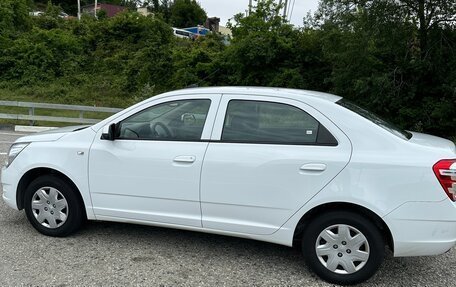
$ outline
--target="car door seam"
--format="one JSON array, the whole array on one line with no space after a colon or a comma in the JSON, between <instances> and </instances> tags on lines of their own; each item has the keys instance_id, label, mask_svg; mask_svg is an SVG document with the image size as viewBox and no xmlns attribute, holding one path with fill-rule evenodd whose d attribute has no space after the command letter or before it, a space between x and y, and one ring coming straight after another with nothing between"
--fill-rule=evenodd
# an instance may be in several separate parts
<instances>
[{"instance_id":1,"label":"car door seam","mask_svg":"<svg viewBox=\"0 0 456 287\"><path fill-rule=\"evenodd\" d=\"M86 180L89 196L91 202L90 203L92 211L92 214L94 217L96 221L97 219L96 215L94 211L94 206L92 196L90 180L90 164L92 148L97 138L98 132L99 131L94 131L95 135L94 135L91 143L89 146L87 154L87 166L86 170L87 174L87 182Z\"/></svg>"},{"instance_id":2,"label":"car door seam","mask_svg":"<svg viewBox=\"0 0 456 287\"><path fill-rule=\"evenodd\" d=\"M330 119L312 106L305 103L304 103L318 112L328 119L334 125L346 136L350 145L350 153L349 158L347 162L339 172L325 185L308 200L299 208L275 231L271 234L269 235L272 235L276 233L292 218L300 211L312 200L331 183L334 179L338 177L340 173L345 170L345 169L350 163L352 159L353 153L353 144L351 140L347 134L338 126Z\"/></svg>"},{"instance_id":3,"label":"car door seam","mask_svg":"<svg viewBox=\"0 0 456 287\"><path fill-rule=\"evenodd\" d=\"M203 217L202 200L201 196L202 184L202 176L205 159L212 137L215 125L215 123L217 119L219 110L222 100L223 94L217 94L219 95L217 108L216 110L214 119L213 119L211 131L210 135L209 140L207 143L205 151L203 155L199 176L199 199L200 213L201 227L204 228L203 221Z\"/></svg>"}]
</instances>

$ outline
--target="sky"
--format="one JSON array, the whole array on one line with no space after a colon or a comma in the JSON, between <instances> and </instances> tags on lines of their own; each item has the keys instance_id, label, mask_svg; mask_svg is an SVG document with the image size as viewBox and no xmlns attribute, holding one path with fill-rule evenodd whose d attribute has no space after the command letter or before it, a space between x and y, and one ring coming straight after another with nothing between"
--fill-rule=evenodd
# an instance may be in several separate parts
<instances>
[{"instance_id":1,"label":"sky","mask_svg":"<svg viewBox=\"0 0 456 287\"><path fill-rule=\"evenodd\" d=\"M220 25L225 26L229 18L236 14L240 12L245 12L248 8L249 0L197 0L203 8L207 13L208 17L217 17L221 18ZM315 11L317 9L319 0L288 0L292 6L295 2L291 20L291 23L298 26L302 26L304 18L309 10ZM277 4L279 0L276 0Z\"/></svg>"}]
</instances>

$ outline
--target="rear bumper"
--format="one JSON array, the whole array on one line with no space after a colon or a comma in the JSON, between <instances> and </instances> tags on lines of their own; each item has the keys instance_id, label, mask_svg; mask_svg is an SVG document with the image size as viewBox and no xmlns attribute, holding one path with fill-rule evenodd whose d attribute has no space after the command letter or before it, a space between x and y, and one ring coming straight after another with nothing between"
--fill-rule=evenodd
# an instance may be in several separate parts
<instances>
[{"instance_id":1,"label":"rear bumper","mask_svg":"<svg viewBox=\"0 0 456 287\"><path fill-rule=\"evenodd\" d=\"M447 199L440 202L409 202L404 204L383 218L392 232L394 244L394 256L398 257L409 256L417 256L436 255L444 253L448 251L456 245L456 204Z\"/></svg>"}]
</instances>

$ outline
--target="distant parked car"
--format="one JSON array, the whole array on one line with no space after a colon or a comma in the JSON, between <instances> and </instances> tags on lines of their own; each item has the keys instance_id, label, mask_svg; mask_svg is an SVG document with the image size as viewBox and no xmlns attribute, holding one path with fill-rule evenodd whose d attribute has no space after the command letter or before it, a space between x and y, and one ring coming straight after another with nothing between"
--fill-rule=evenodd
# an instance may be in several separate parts
<instances>
[{"instance_id":1,"label":"distant parked car","mask_svg":"<svg viewBox=\"0 0 456 287\"><path fill-rule=\"evenodd\" d=\"M41 16L45 16L46 14L45 12L41 11L33 11L28 13L30 14L28 15L36 17ZM61 11L58 16L58 17L66 19L67 18L69 18L69 15L66 13L62 11Z\"/></svg>"},{"instance_id":2,"label":"distant parked car","mask_svg":"<svg viewBox=\"0 0 456 287\"><path fill-rule=\"evenodd\" d=\"M39 11L33 11L28 13L30 14L28 15L36 17L40 16L44 16L45 14L45 12Z\"/></svg>"},{"instance_id":3,"label":"distant parked car","mask_svg":"<svg viewBox=\"0 0 456 287\"><path fill-rule=\"evenodd\" d=\"M62 11L63 12L60 12L58 16L61 18L67 18L70 16L68 14Z\"/></svg>"},{"instance_id":4,"label":"distant parked car","mask_svg":"<svg viewBox=\"0 0 456 287\"><path fill-rule=\"evenodd\" d=\"M179 37L177 38L193 39L191 40L195 39L196 35L188 31L182 29L174 28L173 27L173 32L174 36Z\"/></svg>"},{"instance_id":5,"label":"distant parked car","mask_svg":"<svg viewBox=\"0 0 456 287\"><path fill-rule=\"evenodd\" d=\"M355 284L370 278L382 264L386 245L398 256L417 256L441 254L451 249L456 244L456 150L453 142L434 136L401 130L367 111L338 96L310 91L268 88L241 88L226 87L181 90L156 96L124 110L91 127L69 127L19 138L10 148L6 165L2 170L3 199L12 208L25 211L30 223L41 233L51 236L66 236L78 229L84 219L113 221L152 225L242 237L290 246L300 243L308 266L323 279L336 284Z\"/></svg>"}]
</instances>

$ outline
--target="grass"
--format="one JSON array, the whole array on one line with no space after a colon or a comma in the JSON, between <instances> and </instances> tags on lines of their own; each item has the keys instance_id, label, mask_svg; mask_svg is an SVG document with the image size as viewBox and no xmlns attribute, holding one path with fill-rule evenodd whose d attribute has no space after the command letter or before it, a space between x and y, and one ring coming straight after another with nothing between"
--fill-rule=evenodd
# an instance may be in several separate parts
<instances>
[{"instance_id":1,"label":"grass","mask_svg":"<svg viewBox=\"0 0 456 287\"><path fill-rule=\"evenodd\" d=\"M60 82L56 81L43 86L36 85L32 86L23 85L18 87L3 83L0 83L0 100L20 101L29 102L38 102L59 104L82 105L103 107L115 107L122 108L131 105L133 97L120 92L113 87L100 87L88 84L80 86L74 86L66 82Z\"/></svg>"},{"instance_id":2,"label":"grass","mask_svg":"<svg viewBox=\"0 0 456 287\"><path fill-rule=\"evenodd\" d=\"M104 107L125 108L138 101L133 97L129 97L124 94L119 93L119 91L111 87L100 87L92 85L74 86L64 82L54 82L44 86L13 86L8 83L0 83L0 100L11 101L35 102L46 103ZM79 118L79 111L44 109L35 109L33 114L44 116L66 117ZM29 115L29 108L0 106L0 113ZM99 119L101 120L111 115L110 113L90 112L84 112L84 118ZM62 126L75 125L72 123L45 122L38 121L33 125L44 126ZM9 124L30 125L30 121L21 121L0 119L0 124Z\"/></svg>"}]
</instances>

